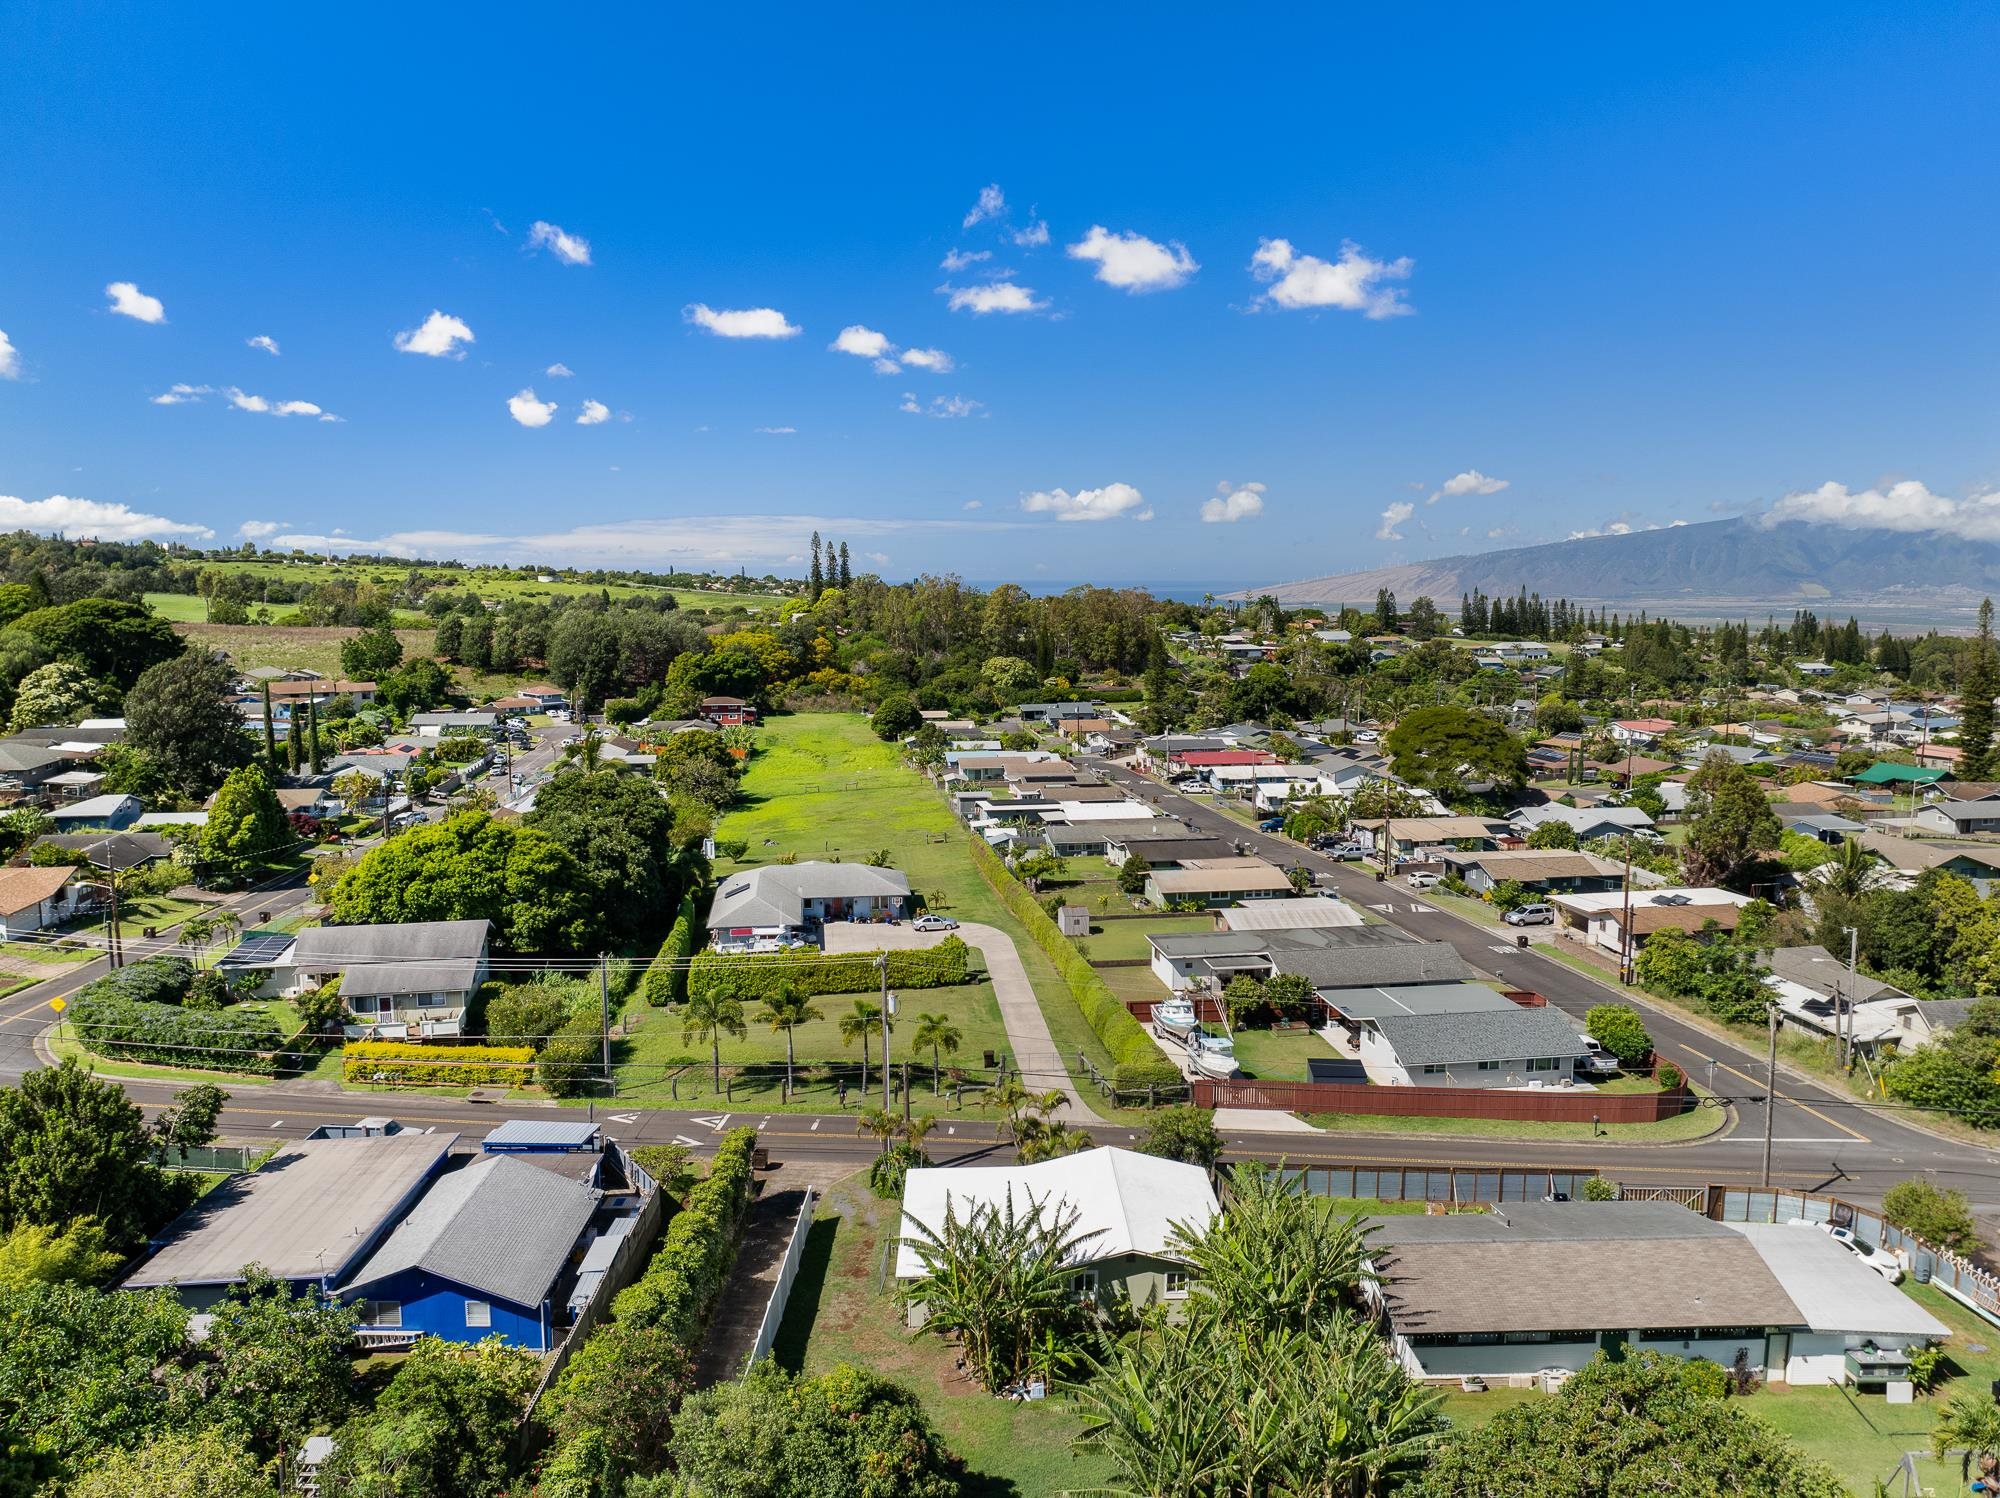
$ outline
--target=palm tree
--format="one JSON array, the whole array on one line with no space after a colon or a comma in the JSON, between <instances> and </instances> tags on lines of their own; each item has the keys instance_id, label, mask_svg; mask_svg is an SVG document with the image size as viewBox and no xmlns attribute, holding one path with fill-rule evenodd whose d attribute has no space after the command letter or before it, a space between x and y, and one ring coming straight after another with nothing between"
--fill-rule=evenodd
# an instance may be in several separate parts
<instances>
[{"instance_id":1,"label":"palm tree","mask_svg":"<svg viewBox=\"0 0 2000 1498\"><path fill-rule=\"evenodd\" d=\"M565 764L572 765L585 773L591 773L606 767L599 752L603 736L595 725L587 725L578 742L565 748L558 758Z\"/></svg>"},{"instance_id":2,"label":"palm tree","mask_svg":"<svg viewBox=\"0 0 2000 1498\"><path fill-rule=\"evenodd\" d=\"M1081 1152L1092 1147L1095 1141L1083 1130L1065 1123L1052 1122L1042 1115L1022 1118L1014 1127L1018 1161L1023 1164L1032 1164Z\"/></svg>"},{"instance_id":3,"label":"palm tree","mask_svg":"<svg viewBox=\"0 0 2000 1498\"><path fill-rule=\"evenodd\" d=\"M733 986L722 981L708 985L698 992L691 990L682 1010L684 1044L698 1037L709 1039L712 1049L713 1084L715 1091L721 1091L719 1052L719 1037L725 1032L740 1040L747 1035L743 1005Z\"/></svg>"},{"instance_id":4,"label":"palm tree","mask_svg":"<svg viewBox=\"0 0 2000 1498\"><path fill-rule=\"evenodd\" d=\"M1007 1122L1001 1126L1003 1138L1013 1134L1023 1113L1030 1105L1031 1097L1016 1076L1010 1076L997 1085L987 1088L985 1096L986 1102L1007 1112Z\"/></svg>"},{"instance_id":5,"label":"palm tree","mask_svg":"<svg viewBox=\"0 0 2000 1498\"><path fill-rule=\"evenodd\" d=\"M1961 1450L1961 1477L1968 1482L1976 1470L1979 1475L1990 1480L2000 1468L2000 1408L1991 1399L1962 1393L1953 1398L1938 1412L1931 1434L1931 1452L1940 1461L1953 1449Z\"/></svg>"},{"instance_id":6,"label":"palm tree","mask_svg":"<svg viewBox=\"0 0 2000 1498\"><path fill-rule=\"evenodd\" d=\"M242 919L235 911L220 909L195 916L183 923L177 944L187 946L194 954L195 962L199 967L201 956L209 946L226 939L233 933L242 929Z\"/></svg>"},{"instance_id":7,"label":"palm tree","mask_svg":"<svg viewBox=\"0 0 2000 1498\"><path fill-rule=\"evenodd\" d=\"M823 1014L793 981L786 981L779 986L777 992L765 999L762 1017L773 1032L783 1029L786 1036L787 1047L786 1098L790 1099L795 1087L794 1031L797 1025L822 1020Z\"/></svg>"},{"instance_id":8,"label":"palm tree","mask_svg":"<svg viewBox=\"0 0 2000 1498\"><path fill-rule=\"evenodd\" d=\"M913 1043L919 1050L928 1046L933 1052L933 1070L934 1098L941 1093L941 1053L951 1054L956 1052L962 1040L961 1032L953 1025L947 1015L926 1012L917 1015Z\"/></svg>"},{"instance_id":9,"label":"palm tree","mask_svg":"<svg viewBox=\"0 0 2000 1498\"><path fill-rule=\"evenodd\" d=\"M938 1118L934 1115L913 1117L900 1123L900 1132L905 1142L920 1151L925 1140L937 1124Z\"/></svg>"},{"instance_id":10,"label":"palm tree","mask_svg":"<svg viewBox=\"0 0 2000 1498\"><path fill-rule=\"evenodd\" d=\"M882 1150L886 1153L891 1139L899 1132L900 1122L892 1113L878 1107L867 1107L856 1117L857 1133L868 1133L875 1137Z\"/></svg>"},{"instance_id":11,"label":"palm tree","mask_svg":"<svg viewBox=\"0 0 2000 1498\"><path fill-rule=\"evenodd\" d=\"M1875 887L1882 876L1874 854L1855 839L1849 837L1839 845L1834 857L1820 869L1820 877L1826 893L1844 900L1853 900Z\"/></svg>"},{"instance_id":12,"label":"palm tree","mask_svg":"<svg viewBox=\"0 0 2000 1498\"><path fill-rule=\"evenodd\" d=\"M861 1079L861 1091L865 1094L868 1087L869 1042L875 1027L881 1020L882 1014L880 1006L870 1000L857 998L850 1013L840 1017L838 1022L840 1035L844 1047L852 1044L858 1039L861 1043L862 1072Z\"/></svg>"}]
</instances>

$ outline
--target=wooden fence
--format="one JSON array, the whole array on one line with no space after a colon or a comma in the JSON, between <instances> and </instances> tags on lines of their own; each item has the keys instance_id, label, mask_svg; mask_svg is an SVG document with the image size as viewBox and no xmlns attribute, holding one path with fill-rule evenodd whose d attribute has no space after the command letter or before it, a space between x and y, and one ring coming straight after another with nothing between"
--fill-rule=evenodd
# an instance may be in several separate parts
<instances>
[{"instance_id":1,"label":"wooden fence","mask_svg":"<svg viewBox=\"0 0 2000 1498\"><path fill-rule=\"evenodd\" d=\"M1527 1090L1438 1087L1390 1087L1361 1084L1197 1080L1192 1084L1194 1104L1204 1108L1272 1109L1311 1114L1349 1114L1477 1118L1529 1122L1651 1123L1674 1117L1698 1105L1695 1097L1685 1085L1666 1091L1638 1094L1603 1094L1582 1090Z\"/></svg>"}]
</instances>

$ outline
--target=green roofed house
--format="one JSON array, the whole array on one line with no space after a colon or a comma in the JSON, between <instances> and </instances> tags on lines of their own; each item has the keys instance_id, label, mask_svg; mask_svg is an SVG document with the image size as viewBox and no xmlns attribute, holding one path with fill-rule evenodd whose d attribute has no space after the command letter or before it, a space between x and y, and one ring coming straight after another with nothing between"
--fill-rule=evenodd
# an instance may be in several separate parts
<instances>
[{"instance_id":1,"label":"green roofed house","mask_svg":"<svg viewBox=\"0 0 2000 1498\"><path fill-rule=\"evenodd\" d=\"M1944 767L1918 767L1883 762L1872 765L1866 770L1848 778L1851 783L1869 785L1930 785L1944 778L1950 772Z\"/></svg>"}]
</instances>

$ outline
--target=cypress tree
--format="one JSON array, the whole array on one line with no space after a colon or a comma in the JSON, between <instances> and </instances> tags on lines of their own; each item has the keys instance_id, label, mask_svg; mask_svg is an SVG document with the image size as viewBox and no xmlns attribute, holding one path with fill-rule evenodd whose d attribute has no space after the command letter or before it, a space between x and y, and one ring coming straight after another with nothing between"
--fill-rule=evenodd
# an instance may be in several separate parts
<instances>
[{"instance_id":1,"label":"cypress tree","mask_svg":"<svg viewBox=\"0 0 2000 1498\"><path fill-rule=\"evenodd\" d=\"M852 577L848 544L843 540L838 547L838 586L845 591L851 586Z\"/></svg>"},{"instance_id":2,"label":"cypress tree","mask_svg":"<svg viewBox=\"0 0 2000 1498\"><path fill-rule=\"evenodd\" d=\"M1961 753L1956 775L1963 780L1985 780L1992 774L1994 755L1994 697L2000 689L2000 670L1996 670L1993 630L1993 605L1990 597L1983 601L1978 614L1978 633L1972 645L1972 656L1962 681L1962 703L1959 741Z\"/></svg>"},{"instance_id":3,"label":"cypress tree","mask_svg":"<svg viewBox=\"0 0 2000 1498\"><path fill-rule=\"evenodd\" d=\"M276 745L270 685L267 680L262 687L262 705L266 763L274 779L280 770Z\"/></svg>"},{"instance_id":4,"label":"cypress tree","mask_svg":"<svg viewBox=\"0 0 2000 1498\"><path fill-rule=\"evenodd\" d=\"M298 715L295 710L288 723L288 732L285 745L287 770L294 775L298 773L300 766L300 723Z\"/></svg>"},{"instance_id":5,"label":"cypress tree","mask_svg":"<svg viewBox=\"0 0 2000 1498\"><path fill-rule=\"evenodd\" d=\"M809 543L809 580L808 584L810 601L817 602L824 591L825 580L822 562L820 534L815 530L811 535Z\"/></svg>"}]
</instances>

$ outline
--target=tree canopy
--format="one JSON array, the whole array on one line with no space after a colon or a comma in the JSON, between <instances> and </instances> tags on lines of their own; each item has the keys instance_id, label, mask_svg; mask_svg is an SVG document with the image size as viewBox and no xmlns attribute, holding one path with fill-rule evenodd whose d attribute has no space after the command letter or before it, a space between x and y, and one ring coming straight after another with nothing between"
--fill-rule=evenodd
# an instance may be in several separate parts
<instances>
[{"instance_id":1,"label":"tree canopy","mask_svg":"<svg viewBox=\"0 0 2000 1498\"><path fill-rule=\"evenodd\" d=\"M51 659L70 662L95 679L108 682L120 692L128 690L147 669L180 655L186 647L169 623L156 617L142 604L92 597L23 614L12 626L36 639Z\"/></svg>"},{"instance_id":2,"label":"tree canopy","mask_svg":"<svg viewBox=\"0 0 2000 1498\"><path fill-rule=\"evenodd\" d=\"M1711 754L1687 781L1687 836L1683 854L1685 877L1689 883L1740 888L1757 865L1779 847L1782 828L1760 781L1726 755Z\"/></svg>"},{"instance_id":3,"label":"tree canopy","mask_svg":"<svg viewBox=\"0 0 2000 1498\"><path fill-rule=\"evenodd\" d=\"M668 917L685 876L675 855L672 808L653 782L633 774L566 772L557 774L538 789L534 810L524 819L527 826L548 835L574 858L597 897L607 933L618 942L653 931Z\"/></svg>"},{"instance_id":4,"label":"tree canopy","mask_svg":"<svg viewBox=\"0 0 2000 1498\"><path fill-rule=\"evenodd\" d=\"M1525 784L1527 777L1526 749L1522 741L1494 720L1457 706L1422 707L1403 715L1384 743L1398 777L1441 794L1461 790L1469 783L1484 782L1511 789Z\"/></svg>"},{"instance_id":5,"label":"tree canopy","mask_svg":"<svg viewBox=\"0 0 2000 1498\"><path fill-rule=\"evenodd\" d=\"M207 873L223 879L241 881L261 862L280 856L296 841L263 766L247 764L229 773L215 796L207 821L199 831L199 848Z\"/></svg>"},{"instance_id":6,"label":"tree canopy","mask_svg":"<svg viewBox=\"0 0 2000 1498\"><path fill-rule=\"evenodd\" d=\"M235 672L227 663L203 652L189 652L149 668L140 675L125 698L126 744L144 755L178 795L197 800L216 788L230 771L249 762L253 746L234 700Z\"/></svg>"}]
</instances>

